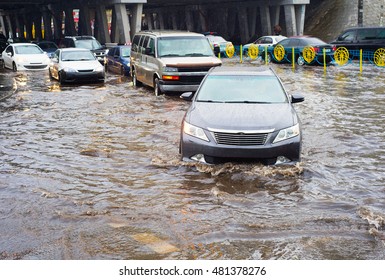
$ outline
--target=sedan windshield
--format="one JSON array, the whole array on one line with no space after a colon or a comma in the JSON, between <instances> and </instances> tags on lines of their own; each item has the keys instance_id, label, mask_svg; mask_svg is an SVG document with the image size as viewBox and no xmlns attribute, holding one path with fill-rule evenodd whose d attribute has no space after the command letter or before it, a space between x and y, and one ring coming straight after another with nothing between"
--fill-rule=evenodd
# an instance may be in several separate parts
<instances>
[{"instance_id":1,"label":"sedan windshield","mask_svg":"<svg viewBox=\"0 0 385 280\"><path fill-rule=\"evenodd\" d=\"M41 49L39 47L32 45L22 45L24 46L19 46L15 47L15 50L16 54L41 54L43 53Z\"/></svg>"},{"instance_id":2,"label":"sedan windshield","mask_svg":"<svg viewBox=\"0 0 385 280\"><path fill-rule=\"evenodd\" d=\"M96 40L90 39L83 39L79 40L76 40L75 42L75 46L78 48L83 48L91 50L101 49L102 47L100 43Z\"/></svg>"},{"instance_id":3,"label":"sedan windshield","mask_svg":"<svg viewBox=\"0 0 385 280\"><path fill-rule=\"evenodd\" d=\"M286 95L279 81L276 77L272 76L238 75L209 75L204 82L199 90L196 101L205 102L239 103L283 103L288 102Z\"/></svg>"},{"instance_id":4,"label":"sedan windshield","mask_svg":"<svg viewBox=\"0 0 385 280\"><path fill-rule=\"evenodd\" d=\"M206 37L163 37L158 40L158 57L186 57L213 56L213 52L208 41Z\"/></svg>"},{"instance_id":5,"label":"sedan windshield","mask_svg":"<svg viewBox=\"0 0 385 280\"><path fill-rule=\"evenodd\" d=\"M93 54L89 51L69 51L65 52L62 52L61 56L61 60L64 61L87 61L94 60L96 59Z\"/></svg>"}]
</instances>

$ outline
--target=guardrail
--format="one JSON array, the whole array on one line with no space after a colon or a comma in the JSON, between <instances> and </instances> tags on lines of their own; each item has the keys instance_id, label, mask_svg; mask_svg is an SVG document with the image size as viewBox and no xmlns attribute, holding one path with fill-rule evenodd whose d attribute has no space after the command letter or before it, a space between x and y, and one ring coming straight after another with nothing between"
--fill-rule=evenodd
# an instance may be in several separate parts
<instances>
[{"instance_id":1,"label":"guardrail","mask_svg":"<svg viewBox=\"0 0 385 280\"><path fill-rule=\"evenodd\" d=\"M271 62L284 63L291 63L294 69L296 64L301 65L307 65L316 64L323 65L325 69L329 64L340 66L358 62L360 67L360 73L363 69L363 62L365 61L378 67L385 67L385 48L379 48L375 51L357 50L349 50L344 47L338 47L332 52L328 54L324 48L322 53L316 52L315 48L311 46L307 46L303 48L285 48L279 44L273 48L274 47L264 47L253 44L251 44L245 52L242 45L238 46L235 46L230 43L226 45L225 56L229 58L235 57L239 57L241 63L243 63L244 59L256 60L260 60L267 64Z\"/></svg>"}]
</instances>

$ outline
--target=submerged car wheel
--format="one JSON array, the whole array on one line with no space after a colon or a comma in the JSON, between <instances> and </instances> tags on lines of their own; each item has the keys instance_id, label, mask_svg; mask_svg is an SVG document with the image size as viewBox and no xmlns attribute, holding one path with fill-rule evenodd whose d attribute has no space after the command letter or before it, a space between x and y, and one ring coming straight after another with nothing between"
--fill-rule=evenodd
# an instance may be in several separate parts
<instances>
[{"instance_id":1,"label":"submerged car wheel","mask_svg":"<svg viewBox=\"0 0 385 280\"><path fill-rule=\"evenodd\" d=\"M159 79L160 78L156 77L154 79L154 90L155 96L158 96L162 94L162 92L159 85Z\"/></svg>"},{"instance_id":2,"label":"submerged car wheel","mask_svg":"<svg viewBox=\"0 0 385 280\"><path fill-rule=\"evenodd\" d=\"M298 56L297 60L297 64L301 66L305 64L305 60L303 56Z\"/></svg>"},{"instance_id":3,"label":"submerged car wheel","mask_svg":"<svg viewBox=\"0 0 385 280\"><path fill-rule=\"evenodd\" d=\"M138 81L137 79L136 72L136 71L133 67L132 72L132 78L133 86L136 87L140 86L141 84L142 83Z\"/></svg>"},{"instance_id":4,"label":"submerged car wheel","mask_svg":"<svg viewBox=\"0 0 385 280\"><path fill-rule=\"evenodd\" d=\"M58 79L60 83L60 84L64 84L65 82L63 75L60 71L58 74Z\"/></svg>"}]
</instances>

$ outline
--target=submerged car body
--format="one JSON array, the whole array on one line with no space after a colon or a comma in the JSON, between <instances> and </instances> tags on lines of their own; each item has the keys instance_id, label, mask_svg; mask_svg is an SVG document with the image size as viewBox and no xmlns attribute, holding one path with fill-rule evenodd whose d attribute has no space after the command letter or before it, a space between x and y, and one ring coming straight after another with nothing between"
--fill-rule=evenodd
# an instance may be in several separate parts
<instances>
[{"instance_id":1,"label":"submerged car body","mask_svg":"<svg viewBox=\"0 0 385 280\"><path fill-rule=\"evenodd\" d=\"M50 78L56 79L62 84L68 82L104 82L105 77L105 73L104 66L100 64L98 60L91 51L87 49L75 48L66 48L62 49L58 49L54 54L49 69L49 74Z\"/></svg>"},{"instance_id":2,"label":"submerged car body","mask_svg":"<svg viewBox=\"0 0 385 280\"><path fill-rule=\"evenodd\" d=\"M14 43L9 45L8 45L2 54L3 64L5 68L13 69L13 71L26 70L44 70L48 68L50 61L48 55L38 46L34 44L30 43Z\"/></svg>"},{"instance_id":3,"label":"submerged car body","mask_svg":"<svg viewBox=\"0 0 385 280\"><path fill-rule=\"evenodd\" d=\"M184 117L182 123L180 143L180 152L183 160L194 160L209 163L219 163L229 161L260 161L266 164L274 164L284 162L296 162L300 160L301 142L301 129L299 119L291 103L301 102L305 99L301 96L288 96L280 80L271 69L250 67L222 67L213 68L209 71L195 95L191 93L184 93L181 97L187 100L193 100Z\"/></svg>"}]
</instances>

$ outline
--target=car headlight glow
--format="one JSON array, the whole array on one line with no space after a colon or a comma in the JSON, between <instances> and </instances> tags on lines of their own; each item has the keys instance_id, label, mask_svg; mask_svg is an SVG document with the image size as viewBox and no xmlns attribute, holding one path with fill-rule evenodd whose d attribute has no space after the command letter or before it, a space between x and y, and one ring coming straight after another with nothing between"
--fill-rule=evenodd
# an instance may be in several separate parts
<instances>
[{"instance_id":1,"label":"car headlight glow","mask_svg":"<svg viewBox=\"0 0 385 280\"><path fill-rule=\"evenodd\" d=\"M206 135L203 129L192 125L184 121L183 126L183 132L187 134L205 141L209 142L209 140Z\"/></svg>"},{"instance_id":2,"label":"car headlight glow","mask_svg":"<svg viewBox=\"0 0 385 280\"><path fill-rule=\"evenodd\" d=\"M280 130L273 142L274 143L275 143L288 139L292 138L296 136L300 135L300 130L298 122L297 124L291 127L284 129Z\"/></svg>"},{"instance_id":3,"label":"car headlight glow","mask_svg":"<svg viewBox=\"0 0 385 280\"><path fill-rule=\"evenodd\" d=\"M163 69L164 72L176 72L179 70L177 68L173 67L169 67L165 66Z\"/></svg>"},{"instance_id":4,"label":"car headlight glow","mask_svg":"<svg viewBox=\"0 0 385 280\"><path fill-rule=\"evenodd\" d=\"M66 67L63 69L63 71L68 73L71 72L76 72L76 70L72 68Z\"/></svg>"},{"instance_id":5,"label":"car headlight glow","mask_svg":"<svg viewBox=\"0 0 385 280\"><path fill-rule=\"evenodd\" d=\"M27 61L24 57L16 57L15 61L16 59L16 63L23 63Z\"/></svg>"},{"instance_id":6,"label":"car headlight glow","mask_svg":"<svg viewBox=\"0 0 385 280\"><path fill-rule=\"evenodd\" d=\"M104 71L104 67L101 65L97 67L94 69L94 72L103 72Z\"/></svg>"}]
</instances>

